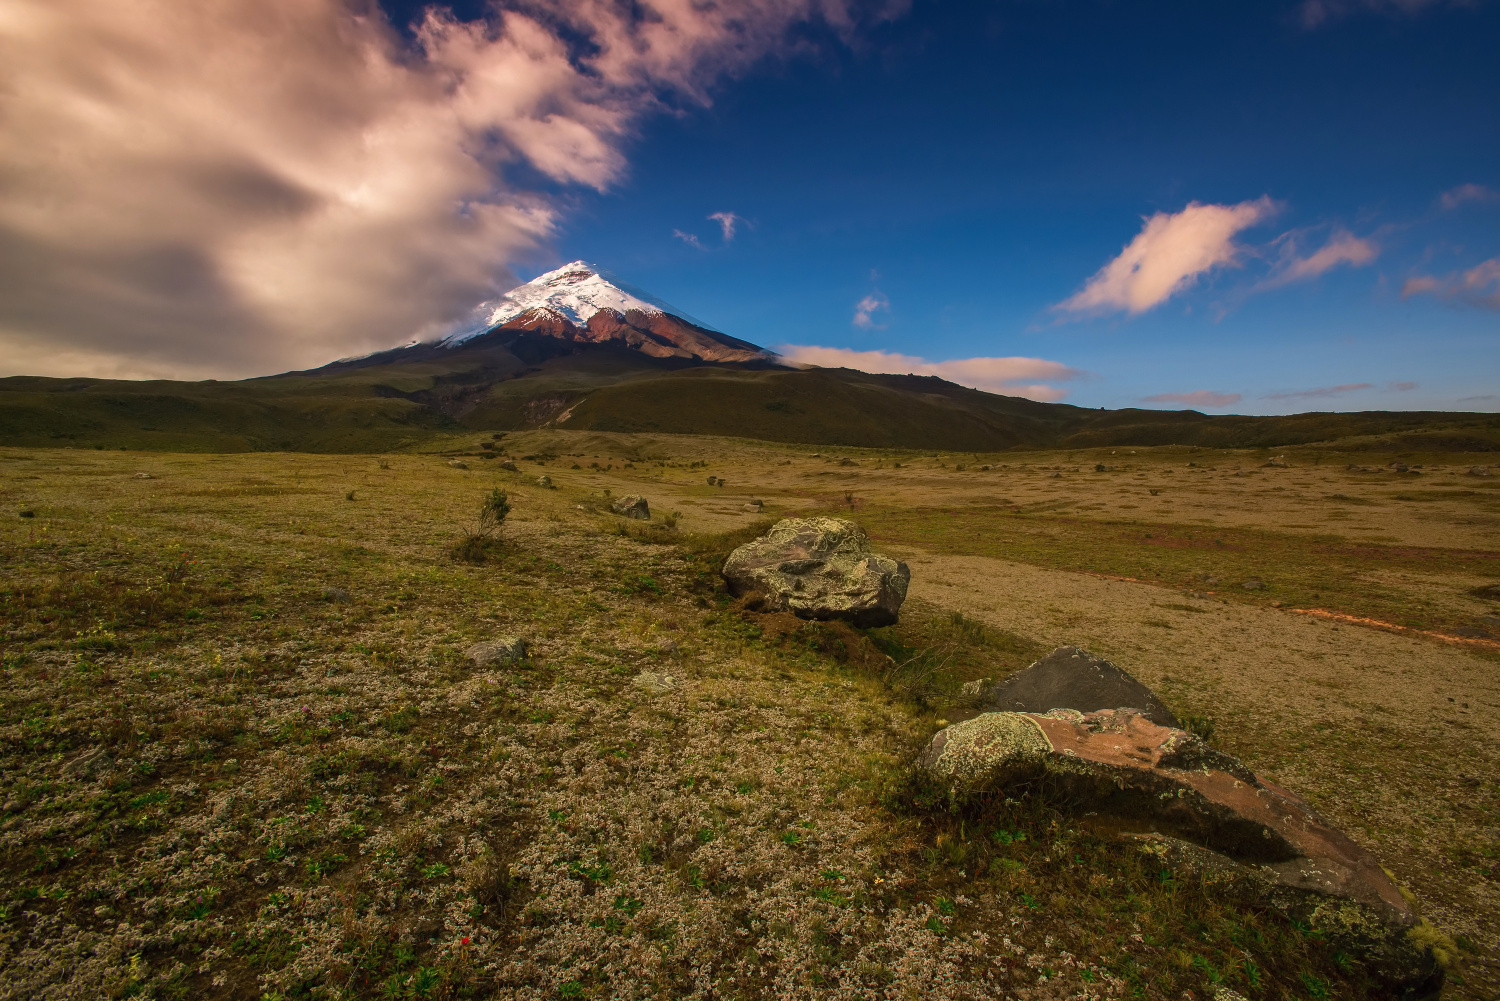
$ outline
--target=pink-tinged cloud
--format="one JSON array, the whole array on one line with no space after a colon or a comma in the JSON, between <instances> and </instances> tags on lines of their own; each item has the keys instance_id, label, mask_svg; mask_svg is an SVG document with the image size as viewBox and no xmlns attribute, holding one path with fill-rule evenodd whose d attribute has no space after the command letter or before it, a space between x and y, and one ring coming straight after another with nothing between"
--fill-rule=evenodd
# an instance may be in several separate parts
<instances>
[{"instance_id":1,"label":"pink-tinged cloud","mask_svg":"<svg viewBox=\"0 0 1500 1001\"><path fill-rule=\"evenodd\" d=\"M1185 404L1192 407L1222 408L1230 406L1242 400L1242 395L1237 393L1224 393L1206 390L1198 390L1184 393L1163 393L1145 397L1142 402L1165 403L1169 402Z\"/></svg>"},{"instance_id":2,"label":"pink-tinged cloud","mask_svg":"<svg viewBox=\"0 0 1500 1001\"><path fill-rule=\"evenodd\" d=\"M1391 381L1387 383L1387 390L1395 392L1406 392L1417 388L1418 383L1414 381Z\"/></svg>"},{"instance_id":3,"label":"pink-tinged cloud","mask_svg":"<svg viewBox=\"0 0 1500 1001\"><path fill-rule=\"evenodd\" d=\"M1417 295L1429 294L1450 302L1494 310L1500 310L1500 256L1485 261L1465 271L1441 279L1431 276L1415 276L1404 282L1401 294L1404 299Z\"/></svg>"},{"instance_id":4,"label":"pink-tinged cloud","mask_svg":"<svg viewBox=\"0 0 1500 1001\"><path fill-rule=\"evenodd\" d=\"M882 293L876 292L861 299L857 304L852 321L853 325L862 329L884 329L874 322L873 315L878 312L890 312L890 303Z\"/></svg>"},{"instance_id":5,"label":"pink-tinged cloud","mask_svg":"<svg viewBox=\"0 0 1500 1001\"><path fill-rule=\"evenodd\" d=\"M1028 380L1069 381L1083 377L1085 373L1058 362L1024 357L980 357L942 361L931 361L918 357L876 350L868 351L807 345L783 345L776 350L789 363L800 366L849 368L873 374L911 374L937 376L960 385L996 393L1047 402L1059 400L1067 395L1067 389Z\"/></svg>"},{"instance_id":6,"label":"pink-tinged cloud","mask_svg":"<svg viewBox=\"0 0 1500 1001\"><path fill-rule=\"evenodd\" d=\"M735 234L737 224L745 221L744 218L731 211L711 213L706 219L718 222L721 226L722 238L725 243L731 242Z\"/></svg>"},{"instance_id":7,"label":"pink-tinged cloud","mask_svg":"<svg viewBox=\"0 0 1500 1001\"><path fill-rule=\"evenodd\" d=\"M1379 256L1379 249L1372 241L1357 237L1342 228L1336 228L1321 248L1305 256L1299 254L1298 241L1294 234L1288 234L1283 243L1283 257L1269 278L1261 284L1263 289L1315 278L1338 266L1362 267L1373 262Z\"/></svg>"},{"instance_id":8,"label":"pink-tinged cloud","mask_svg":"<svg viewBox=\"0 0 1500 1001\"><path fill-rule=\"evenodd\" d=\"M1351 392L1372 389L1374 384L1366 383L1346 384L1264 395L1260 399L1277 400L1297 400L1332 397Z\"/></svg>"},{"instance_id":9,"label":"pink-tinged cloud","mask_svg":"<svg viewBox=\"0 0 1500 1001\"><path fill-rule=\"evenodd\" d=\"M1275 213L1279 207L1268 195L1234 205L1191 203L1178 213L1157 213L1146 220L1144 228L1119 255L1088 280L1083 289L1054 308L1060 312L1078 315L1094 315L1116 311L1138 314L1157 306L1213 269L1236 264L1241 253L1233 238L1241 231L1263 221Z\"/></svg>"},{"instance_id":10,"label":"pink-tinged cloud","mask_svg":"<svg viewBox=\"0 0 1500 1001\"><path fill-rule=\"evenodd\" d=\"M678 229L674 229L673 232L674 237L697 249L702 250L706 249L699 239L695 234L688 233Z\"/></svg>"},{"instance_id":11,"label":"pink-tinged cloud","mask_svg":"<svg viewBox=\"0 0 1500 1001\"><path fill-rule=\"evenodd\" d=\"M486 22L461 22L435 4L407 40L366 0L0 0L0 178L0 234L8 264L0 272L0 371L77 374L76 359L95 359L86 369L227 376L309 365L397 344L434 331L514 282L508 263L543 258L569 198L557 186L606 189L627 169L622 148L642 119L673 101L704 101L711 85L767 56L799 51L795 25L816 19L847 36L872 19L850 0L743 0L721 4L668 0L531 0L519 5L489 5Z\"/></svg>"},{"instance_id":12,"label":"pink-tinged cloud","mask_svg":"<svg viewBox=\"0 0 1500 1001\"><path fill-rule=\"evenodd\" d=\"M1444 192L1440 197L1440 205L1445 210L1452 210L1470 203L1491 203L1500 202L1500 193L1479 184L1467 183Z\"/></svg>"}]
</instances>

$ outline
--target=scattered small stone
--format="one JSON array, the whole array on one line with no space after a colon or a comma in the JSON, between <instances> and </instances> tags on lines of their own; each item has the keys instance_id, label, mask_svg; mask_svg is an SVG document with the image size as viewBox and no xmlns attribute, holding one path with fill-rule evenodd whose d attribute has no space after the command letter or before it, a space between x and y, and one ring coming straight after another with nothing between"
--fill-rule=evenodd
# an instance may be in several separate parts
<instances>
[{"instance_id":1,"label":"scattered small stone","mask_svg":"<svg viewBox=\"0 0 1500 1001\"><path fill-rule=\"evenodd\" d=\"M710 486L715 486L718 482L718 478L715 476L708 476L707 479L707 484Z\"/></svg>"},{"instance_id":2,"label":"scattered small stone","mask_svg":"<svg viewBox=\"0 0 1500 1001\"><path fill-rule=\"evenodd\" d=\"M515 663L526 658L529 644L524 638L508 636L473 645L466 652L467 659L479 668Z\"/></svg>"},{"instance_id":3,"label":"scattered small stone","mask_svg":"<svg viewBox=\"0 0 1500 1001\"><path fill-rule=\"evenodd\" d=\"M461 460L455 458L449 461L448 465L452 468L459 469L468 469L467 464Z\"/></svg>"},{"instance_id":4,"label":"scattered small stone","mask_svg":"<svg viewBox=\"0 0 1500 1001\"><path fill-rule=\"evenodd\" d=\"M148 472L138 472L132 477L135 479L149 480L154 478L154 476Z\"/></svg>"},{"instance_id":5,"label":"scattered small stone","mask_svg":"<svg viewBox=\"0 0 1500 1001\"><path fill-rule=\"evenodd\" d=\"M1480 466L1472 466L1466 475L1477 477L1488 477L1493 475L1491 471L1488 467Z\"/></svg>"},{"instance_id":6,"label":"scattered small stone","mask_svg":"<svg viewBox=\"0 0 1500 1001\"><path fill-rule=\"evenodd\" d=\"M1274 457L1267 460L1263 465L1267 467L1288 468L1288 464L1284 456L1280 457Z\"/></svg>"},{"instance_id":7,"label":"scattered small stone","mask_svg":"<svg viewBox=\"0 0 1500 1001\"><path fill-rule=\"evenodd\" d=\"M510 460L506 460L499 463L497 468L517 473L518 469L514 462Z\"/></svg>"},{"instance_id":8,"label":"scattered small stone","mask_svg":"<svg viewBox=\"0 0 1500 1001\"><path fill-rule=\"evenodd\" d=\"M1396 472L1400 473L1409 472L1409 467L1407 464L1399 462L1393 462L1388 465Z\"/></svg>"},{"instance_id":9,"label":"scattered small stone","mask_svg":"<svg viewBox=\"0 0 1500 1001\"><path fill-rule=\"evenodd\" d=\"M1247 590L1259 590L1264 588L1267 586L1261 581L1252 579L1243 583L1241 587Z\"/></svg>"},{"instance_id":10,"label":"scattered small stone","mask_svg":"<svg viewBox=\"0 0 1500 1001\"><path fill-rule=\"evenodd\" d=\"M1207 600L1211 597L1207 592L1195 591L1190 593L1190 597Z\"/></svg>"},{"instance_id":11,"label":"scattered small stone","mask_svg":"<svg viewBox=\"0 0 1500 1001\"><path fill-rule=\"evenodd\" d=\"M35 511L28 509L23 509L18 512L20 518L25 519L35 518Z\"/></svg>"},{"instance_id":12,"label":"scattered small stone","mask_svg":"<svg viewBox=\"0 0 1500 1001\"><path fill-rule=\"evenodd\" d=\"M553 484L550 476L544 474L536 479L536 484L537 486L544 489L553 489Z\"/></svg>"},{"instance_id":13,"label":"scattered small stone","mask_svg":"<svg viewBox=\"0 0 1500 1001\"><path fill-rule=\"evenodd\" d=\"M644 671L635 676L632 680L633 684L650 695L662 695L675 689L678 684L674 676Z\"/></svg>"},{"instance_id":14,"label":"scattered small stone","mask_svg":"<svg viewBox=\"0 0 1500 1001\"><path fill-rule=\"evenodd\" d=\"M330 586L323 589L322 596L324 601L334 603L346 603L350 601L350 595L345 589L334 586Z\"/></svg>"},{"instance_id":15,"label":"scattered small stone","mask_svg":"<svg viewBox=\"0 0 1500 1001\"><path fill-rule=\"evenodd\" d=\"M611 509L614 513L629 519L640 520L650 520L650 514L648 502L644 497L637 495L625 495L611 502Z\"/></svg>"}]
</instances>

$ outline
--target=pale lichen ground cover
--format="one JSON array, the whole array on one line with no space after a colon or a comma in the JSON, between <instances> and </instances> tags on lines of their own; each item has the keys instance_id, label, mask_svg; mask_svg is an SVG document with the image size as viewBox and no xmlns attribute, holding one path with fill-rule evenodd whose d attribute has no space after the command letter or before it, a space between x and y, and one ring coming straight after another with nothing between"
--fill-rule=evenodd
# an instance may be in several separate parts
<instances>
[{"instance_id":1,"label":"pale lichen ground cover","mask_svg":"<svg viewBox=\"0 0 1500 1001\"><path fill-rule=\"evenodd\" d=\"M603 485L648 494L655 510L682 508L684 530L722 529L748 521L739 480L778 510L827 509L827 499L800 488L783 462L822 463L796 450L684 441L671 464L647 466L640 445L591 434L570 456L502 475L477 458L463 471L434 456L185 456L7 450L0 453L0 568L5 590L0 842L10 886L0 907L1 996L962 997L1173 996L1223 980L1255 998L1341 991L1339 973L1310 944L1305 975L1272 967L1284 933L1270 917L1220 916L1248 960L1162 936L1210 912L1169 884L1129 890L1136 862L1056 827L973 833L944 817L894 812L906 760L935 727L933 714L896 697L811 635L773 644L714 592L711 567L682 550L614 535L614 523L575 506ZM502 552L484 565L457 564L445 552L491 486L510 489L515 505ZM468 644L506 634L525 635L535 648L529 663L478 671L463 661ZM677 688L653 697L630 682L641 669L674 676ZM697 486L710 459L732 487ZM562 489L535 489L541 471Z\"/></svg>"}]
</instances>

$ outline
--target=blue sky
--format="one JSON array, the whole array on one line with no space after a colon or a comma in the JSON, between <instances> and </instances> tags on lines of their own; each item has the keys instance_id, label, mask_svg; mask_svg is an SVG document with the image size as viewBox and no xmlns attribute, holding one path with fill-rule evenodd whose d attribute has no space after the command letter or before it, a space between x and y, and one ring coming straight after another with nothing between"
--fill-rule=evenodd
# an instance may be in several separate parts
<instances>
[{"instance_id":1,"label":"blue sky","mask_svg":"<svg viewBox=\"0 0 1500 1001\"><path fill-rule=\"evenodd\" d=\"M307 367L442 334L477 304L567 260L589 259L724 330L805 362L936 373L971 386L1092 406L1197 406L1215 413L1399 408L1500 409L1500 0L1278 0L1240 4L1098 0L736 0L716 5L669 0L462 0L445 8L393 0L228 0L208 6L171 0L10 0L19 13L0 24L0 119L8 124L0 171L0 373L227 379Z\"/></svg>"},{"instance_id":2,"label":"blue sky","mask_svg":"<svg viewBox=\"0 0 1500 1001\"><path fill-rule=\"evenodd\" d=\"M604 192L579 191L554 248L521 277L574 257L596 261L729 332L768 345L815 345L943 359L1014 355L1058 361L1088 374L1052 384L1085 406L1184 406L1144 397L1206 390L1242 398L1211 412L1277 413L1313 409L1500 409L1500 299L1402 291L1413 276L1450 280L1500 254L1500 9L1436 4L1410 12L1352 7L1310 27L1297 4L915 3L909 13L865 33L852 46L816 34L816 52L770 59L712 90L712 104L648 118L627 148L628 174ZM1233 205L1269 196L1277 208L1233 236L1238 261L1208 270L1149 310L1077 316L1054 311L1141 232L1145 216L1180 212L1190 203ZM1368 243L1373 258L1265 289L1290 238L1307 257L1338 232ZM890 304L856 327L856 305L869 296ZM744 217L727 243L712 212Z\"/></svg>"}]
</instances>

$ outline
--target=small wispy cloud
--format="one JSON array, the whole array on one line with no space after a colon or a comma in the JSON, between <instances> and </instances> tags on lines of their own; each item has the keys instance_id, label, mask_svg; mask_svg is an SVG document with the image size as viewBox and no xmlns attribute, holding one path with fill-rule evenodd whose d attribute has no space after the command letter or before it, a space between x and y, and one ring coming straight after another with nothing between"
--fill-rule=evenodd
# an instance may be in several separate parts
<instances>
[{"instance_id":1,"label":"small wispy cloud","mask_svg":"<svg viewBox=\"0 0 1500 1001\"><path fill-rule=\"evenodd\" d=\"M1300 251L1301 233L1287 233L1279 241L1282 245L1282 257L1269 277L1261 283L1260 288L1271 288L1315 278L1338 266L1362 267L1371 263L1378 257L1380 249L1373 241L1357 236L1338 226L1319 250L1303 255Z\"/></svg>"},{"instance_id":2,"label":"small wispy cloud","mask_svg":"<svg viewBox=\"0 0 1500 1001\"><path fill-rule=\"evenodd\" d=\"M1333 397L1346 393L1371 389L1374 385L1370 383L1357 383L1355 384L1345 384L1279 393L1275 393L1263 395L1260 399L1273 400L1298 400Z\"/></svg>"},{"instance_id":3,"label":"small wispy cloud","mask_svg":"<svg viewBox=\"0 0 1500 1001\"><path fill-rule=\"evenodd\" d=\"M1450 211L1468 203L1487 203L1500 202L1500 193L1479 184L1467 183L1456 187L1442 193L1439 200L1442 209Z\"/></svg>"},{"instance_id":4,"label":"small wispy cloud","mask_svg":"<svg viewBox=\"0 0 1500 1001\"><path fill-rule=\"evenodd\" d=\"M745 222L744 218L731 211L711 213L707 218L720 224L722 233L722 239L726 244L733 240L737 224Z\"/></svg>"},{"instance_id":5,"label":"small wispy cloud","mask_svg":"<svg viewBox=\"0 0 1500 1001\"><path fill-rule=\"evenodd\" d=\"M1298 18L1305 29L1315 29L1328 22L1351 14L1358 11L1389 15L1396 14L1415 15L1425 10L1445 3L1464 4L1469 0L1305 0L1298 11Z\"/></svg>"},{"instance_id":6,"label":"small wispy cloud","mask_svg":"<svg viewBox=\"0 0 1500 1001\"><path fill-rule=\"evenodd\" d=\"M1233 240L1238 233L1271 217L1280 207L1268 195L1233 205L1191 203L1178 213L1157 213L1146 220L1143 229L1120 254L1089 279L1082 290L1053 308L1058 312L1076 315L1096 315L1119 310L1135 315L1159 305L1213 269L1237 264L1243 250Z\"/></svg>"},{"instance_id":7,"label":"small wispy cloud","mask_svg":"<svg viewBox=\"0 0 1500 1001\"><path fill-rule=\"evenodd\" d=\"M1198 390L1184 393L1162 393L1143 398L1143 402L1160 403L1179 403L1194 407L1222 408L1230 406L1242 400L1242 395L1238 393L1225 393L1206 390Z\"/></svg>"},{"instance_id":8,"label":"small wispy cloud","mask_svg":"<svg viewBox=\"0 0 1500 1001\"><path fill-rule=\"evenodd\" d=\"M782 345L776 350L789 363L803 366L849 368L873 374L908 374L936 376L966 387L1051 403L1066 396L1066 389L1045 383L1049 381L1069 381L1083 377L1086 373L1061 363L1042 359L1019 357L979 357L938 361L878 350L869 351L809 345Z\"/></svg>"},{"instance_id":9,"label":"small wispy cloud","mask_svg":"<svg viewBox=\"0 0 1500 1001\"><path fill-rule=\"evenodd\" d=\"M1500 256L1485 261L1463 272L1442 278L1431 276L1415 276L1404 282L1401 293L1403 299L1417 295L1430 294L1443 300L1500 311Z\"/></svg>"},{"instance_id":10,"label":"small wispy cloud","mask_svg":"<svg viewBox=\"0 0 1500 1001\"><path fill-rule=\"evenodd\" d=\"M1500 394L1483 394L1459 398L1456 402L1463 403L1495 401L1500 401Z\"/></svg>"},{"instance_id":11,"label":"small wispy cloud","mask_svg":"<svg viewBox=\"0 0 1500 1001\"><path fill-rule=\"evenodd\" d=\"M1386 386L1386 390L1394 392L1406 392L1417 388L1418 383L1414 381L1389 381Z\"/></svg>"},{"instance_id":12,"label":"small wispy cloud","mask_svg":"<svg viewBox=\"0 0 1500 1001\"><path fill-rule=\"evenodd\" d=\"M688 233L678 229L673 229L673 236L679 239L698 250L705 250L707 249L695 234Z\"/></svg>"},{"instance_id":13,"label":"small wispy cloud","mask_svg":"<svg viewBox=\"0 0 1500 1001\"><path fill-rule=\"evenodd\" d=\"M887 298L878 291L862 298L857 304L852 321L853 325L862 329L883 329L883 325L875 324L873 314L880 312L890 313L890 304Z\"/></svg>"}]
</instances>

